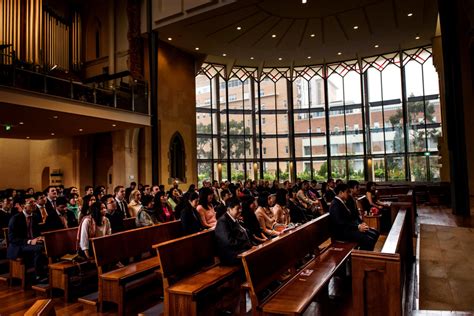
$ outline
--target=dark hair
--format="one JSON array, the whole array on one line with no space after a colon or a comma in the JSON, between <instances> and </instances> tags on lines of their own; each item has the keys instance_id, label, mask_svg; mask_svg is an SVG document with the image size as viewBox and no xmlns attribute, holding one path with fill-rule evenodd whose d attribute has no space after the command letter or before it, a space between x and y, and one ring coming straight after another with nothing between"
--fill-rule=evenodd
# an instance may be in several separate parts
<instances>
[{"instance_id":1,"label":"dark hair","mask_svg":"<svg viewBox=\"0 0 474 316\"><path fill-rule=\"evenodd\" d=\"M73 198L77 198L80 196L76 193L70 193L67 198L68 200L68 201Z\"/></svg>"},{"instance_id":2,"label":"dark hair","mask_svg":"<svg viewBox=\"0 0 474 316\"><path fill-rule=\"evenodd\" d=\"M349 188L349 189L353 189L360 184L359 183L357 180L349 180L347 183L347 184Z\"/></svg>"},{"instance_id":3,"label":"dark hair","mask_svg":"<svg viewBox=\"0 0 474 316\"><path fill-rule=\"evenodd\" d=\"M138 184L134 181L133 180L130 184L130 186L135 186Z\"/></svg>"},{"instance_id":4,"label":"dark hair","mask_svg":"<svg viewBox=\"0 0 474 316\"><path fill-rule=\"evenodd\" d=\"M258 197L257 201L258 205L265 208L266 207L268 207L268 199L269 193L265 191L258 196Z\"/></svg>"},{"instance_id":5,"label":"dark hair","mask_svg":"<svg viewBox=\"0 0 474 316\"><path fill-rule=\"evenodd\" d=\"M121 190L119 189L124 188L124 186L119 185L115 187L114 190L114 194L116 194Z\"/></svg>"},{"instance_id":6,"label":"dark hair","mask_svg":"<svg viewBox=\"0 0 474 316\"><path fill-rule=\"evenodd\" d=\"M66 206L68 202L67 198L66 198L62 196L61 196L57 198L56 201L56 206L58 206L62 205Z\"/></svg>"},{"instance_id":7,"label":"dark hair","mask_svg":"<svg viewBox=\"0 0 474 316\"><path fill-rule=\"evenodd\" d=\"M154 199L155 206L161 205L161 197L165 196L165 192L161 191L160 191L155 194ZM143 206L144 205L142 201Z\"/></svg>"},{"instance_id":8,"label":"dark hair","mask_svg":"<svg viewBox=\"0 0 474 316\"><path fill-rule=\"evenodd\" d=\"M190 193L188 199L190 201L191 201L195 200L199 198L199 194L196 192L194 191Z\"/></svg>"},{"instance_id":9,"label":"dark hair","mask_svg":"<svg viewBox=\"0 0 474 316\"><path fill-rule=\"evenodd\" d=\"M90 208L91 212L91 216L95 222L97 226L101 226L102 224L102 218L103 216L101 212L103 202L97 201L92 204Z\"/></svg>"},{"instance_id":10,"label":"dark hair","mask_svg":"<svg viewBox=\"0 0 474 316\"><path fill-rule=\"evenodd\" d=\"M325 194L327 191L328 183L326 182L322 182L321 185L321 190L322 194Z\"/></svg>"},{"instance_id":11,"label":"dark hair","mask_svg":"<svg viewBox=\"0 0 474 316\"><path fill-rule=\"evenodd\" d=\"M241 204L239 200L237 198L233 198L233 200L232 198L228 205L228 208L232 209L232 208L236 207L236 206Z\"/></svg>"},{"instance_id":12,"label":"dark hair","mask_svg":"<svg viewBox=\"0 0 474 316\"><path fill-rule=\"evenodd\" d=\"M276 195L276 199L275 203L281 206L286 206L287 202L287 200L286 196L288 195L288 191L285 189L280 188L280 189L277 190Z\"/></svg>"},{"instance_id":13,"label":"dark hair","mask_svg":"<svg viewBox=\"0 0 474 316\"><path fill-rule=\"evenodd\" d=\"M148 208L149 203L153 201L154 201L156 205L156 200L157 198L159 202L159 199L158 194L154 197L150 195L145 195L141 198L141 202L144 207Z\"/></svg>"},{"instance_id":14,"label":"dark hair","mask_svg":"<svg viewBox=\"0 0 474 316\"><path fill-rule=\"evenodd\" d=\"M222 199L223 199L226 194L231 194L231 192L227 189L225 189L221 191L220 195Z\"/></svg>"},{"instance_id":15,"label":"dark hair","mask_svg":"<svg viewBox=\"0 0 474 316\"><path fill-rule=\"evenodd\" d=\"M195 187L197 187L193 184L191 184L188 189L187 192L187 193L194 192L195 192Z\"/></svg>"},{"instance_id":16,"label":"dark hair","mask_svg":"<svg viewBox=\"0 0 474 316\"><path fill-rule=\"evenodd\" d=\"M46 187L44 191L43 192L46 196L49 192L51 188L57 189L56 188L56 186L51 186L51 185L47 187Z\"/></svg>"},{"instance_id":17,"label":"dark hair","mask_svg":"<svg viewBox=\"0 0 474 316\"><path fill-rule=\"evenodd\" d=\"M335 194L337 195L341 192L347 191L349 187L348 186L348 185L344 183L342 183L338 184L335 188Z\"/></svg>"},{"instance_id":18,"label":"dark hair","mask_svg":"<svg viewBox=\"0 0 474 316\"><path fill-rule=\"evenodd\" d=\"M199 194L199 205L201 205L206 209L208 209L208 196L214 194L212 189L207 187L202 187Z\"/></svg>"},{"instance_id":19,"label":"dark hair","mask_svg":"<svg viewBox=\"0 0 474 316\"><path fill-rule=\"evenodd\" d=\"M91 188L93 189L93 187L89 185L86 185L85 188L84 192L85 192L89 191L87 190Z\"/></svg>"},{"instance_id":20,"label":"dark hair","mask_svg":"<svg viewBox=\"0 0 474 316\"><path fill-rule=\"evenodd\" d=\"M369 191L373 193L372 188L375 184L375 182L371 181L370 181L366 183L366 191Z\"/></svg>"},{"instance_id":21,"label":"dark hair","mask_svg":"<svg viewBox=\"0 0 474 316\"><path fill-rule=\"evenodd\" d=\"M38 200L40 196L43 196L44 198L45 194L43 192L39 191L37 192L35 192L33 196L35 199L36 200Z\"/></svg>"},{"instance_id":22,"label":"dark hair","mask_svg":"<svg viewBox=\"0 0 474 316\"><path fill-rule=\"evenodd\" d=\"M328 179L327 183L334 182L334 178L328 178Z\"/></svg>"},{"instance_id":23,"label":"dark hair","mask_svg":"<svg viewBox=\"0 0 474 316\"><path fill-rule=\"evenodd\" d=\"M81 214L84 216L90 213L90 208L89 203L92 197L96 198L94 197L96 196L88 194L90 195L86 195L83 199L83 204L81 210Z\"/></svg>"},{"instance_id":24,"label":"dark hair","mask_svg":"<svg viewBox=\"0 0 474 316\"><path fill-rule=\"evenodd\" d=\"M110 194L107 194L103 196L100 200L102 203L106 204L107 207L107 200L110 198L114 198L114 196Z\"/></svg>"}]
</instances>

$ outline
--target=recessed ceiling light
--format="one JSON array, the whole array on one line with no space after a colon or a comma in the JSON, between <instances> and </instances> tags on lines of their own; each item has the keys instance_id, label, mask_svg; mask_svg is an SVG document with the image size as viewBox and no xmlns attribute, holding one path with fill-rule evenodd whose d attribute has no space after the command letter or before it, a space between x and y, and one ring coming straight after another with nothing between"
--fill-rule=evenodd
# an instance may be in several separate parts
<instances>
[{"instance_id":1,"label":"recessed ceiling light","mask_svg":"<svg viewBox=\"0 0 474 316\"><path fill-rule=\"evenodd\" d=\"M112 127L116 127L117 125L116 124L112 124Z\"/></svg>"},{"instance_id":2,"label":"recessed ceiling light","mask_svg":"<svg viewBox=\"0 0 474 316\"><path fill-rule=\"evenodd\" d=\"M420 36L416 36L415 39L418 40L420 39Z\"/></svg>"},{"instance_id":3,"label":"recessed ceiling light","mask_svg":"<svg viewBox=\"0 0 474 316\"><path fill-rule=\"evenodd\" d=\"M307 59L311 59L311 56L307 56Z\"/></svg>"},{"instance_id":4,"label":"recessed ceiling light","mask_svg":"<svg viewBox=\"0 0 474 316\"><path fill-rule=\"evenodd\" d=\"M355 30L356 30L360 27L356 25L352 28Z\"/></svg>"},{"instance_id":5,"label":"recessed ceiling light","mask_svg":"<svg viewBox=\"0 0 474 316\"><path fill-rule=\"evenodd\" d=\"M172 41L172 38L170 37L168 37L168 41Z\"/></svg>"},{"instance_id":6,"label":"recessed ceiling light","mask_svg":"<svg viewBox=\"0 0 474 316\"><path fill-rule=\"evenodd\" d=\"M277 59L281 61L281 60L284 58L280 57Z\"/></svg>"},{"instance_id":7,"label":"recessed ceiling light","mask_svg":"<svg viewBox=\"0 0 474 316\"><path fill-rule=\"evenodd\" d=\"M58 116L56 115L52 117L55 119L58 119Z\"/></svg>"},{"instance_id":8,"label":"recessed ceiling light","mask_svg":"<svg viewBox=\"0 0 474 316\"><path fill-rule=\"evenodd\" d=\"M412 14L411 12L407 14L408 17L412 17L413 16L413 12Z\"/></svg>"},{"instance_id":9,"label":"recessed ceiling light","mask_svg":"<svg viewBox=\"0 0 474 316\"><path fill-rule=\"evenodd\" d=\"M375 44L374 47L377 48L380 46L377 44Z\"/></svg>"},{"instance_id":10,"label":"recessed ceiling light","mask_svg":"<svg viewBox=\"0 0 474 316\"><path fill-rule=\"evenodd\" d=\"M251 60L255 59L253 58L255 57L250 57Z\"/></svg>"},{"instance_id":11,"label":"recessed ceiling light","mask_svg":"<svg viewBox=\"0 0 474 316\"><path fill-rule=\"evenodd\" d=\"M79 132L82 132L84 130L81 128L80 127Z\"/></svg>"},{"instance_id":12,"label":"recessed ceiling light","mask_svg":"<svg viewBox=\"0 0 474 316\"><path fill-rule=\"evenodd\" d=\"M338 52L338 55L342 55L342 52Z\"/></svg>"},{"instance_id":13,"label":"recessed ceiling light","mask_svg":"<svg viewBox=\"0 0 474 316\"><path fill-rule=\"evenodd\" d=\"M51 136L55 136L55 133L51 133Z\"/></svg>"},{"instance_id":14,"label":"recessed ceiling light","mask_svg":"<svg viewBox=\"0 0 474 316\"><path fill-rule=\"evenodd\" d=\"M225 57L227 56L226 53L223 53L222 56Z\"/></svg>"},{"instance_id":15,"label":"recessed ceiling light","mask_svg":"<svg viewBox=\"0 0 474 316\"><path fill-rule=\"evenodd\" d=\"M28 137L27 135L26 139L30 139L29 135Z\"/></svg>"},{"instance_id":16,"label":"recessed ceiling light","mask_svg":"<svg viewBox=\"0 0 474 316\"><path fill-rule=\"evenodd\" d=\"M199 47L196 47L195 50L198 51L199 49Z\"/></svg>"},{"instance_id":17,"label":"recessed ceiling light","mask_svg":"<svg viewBox=\"0 0 474 316\"><path fill-rule=\"evenodd\" d=\"M238 25L236 29L239 30L241 30L243 28L239 26Z\"/></svg>"},{"instance_id":18,"label":"recessed ceiling light","mask_svg":"<svg viewBox=\"0 0 474 316\"><path fill-rule=\"evenodd\" d=\"M272 38L276 38L277 35L276 34L272 34Z\"/></svg>"},{"instance_id":19,"label":"recessed ceiling light","mask_svg":"<svg viewBox=\"0 0 474 316\"><path fill-rule=\"evenodd\" d=\"M314 33L309 36L311 37L315 37L316 35Z\"/></svg>"},{"instance_id":20,"label":"recessed ceiling light","mask_svg":"<svg viewBox=\"0 0 474 316\"><path fill-rule=\"evenodd\" d=\"M307 0L302 0L302 4L306 4L307 2Z\"/></svg>"},{"instance_id":21,"label":"recessed ceiling light","mask_svg":"<svg viewBox=\"0 0 474 316\"><path fill-rule=\"evenodd\" d=\"M19 125L23 125L25 123L23 122L19 122Z\"/></svg>"}]
</instances>

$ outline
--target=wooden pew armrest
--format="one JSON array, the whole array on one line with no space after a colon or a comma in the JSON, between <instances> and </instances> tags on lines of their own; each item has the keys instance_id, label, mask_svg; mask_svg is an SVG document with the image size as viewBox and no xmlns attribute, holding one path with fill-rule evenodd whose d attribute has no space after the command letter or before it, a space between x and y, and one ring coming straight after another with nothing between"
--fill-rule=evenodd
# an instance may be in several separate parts
<instances>
[{"instance_id":1,"label":"wooden pew armrest","mask_svg":"<svg viewBox=\"0 0 474 316\"><path fill-rule=\"evenodd\" d=\"M155 270L159 267L160 263L158 257L152 257L145 260L130 264L122 268L119 268L106 273L100 274L100 278L111 281L122 280L133 276L140 273L145 272L148 270Z\"/></svg>"},{"instance_id":2,"label":"wooden pew armrest","mask_svg":"<svg viewBox=\"0 0 474 316\"><path fill-rule=\"evenodd\" d=\"M195 295L207 288L214 285L226 280L232 276L240 271L240 266L222 266L218 265L213 267L206 270L180 280L175 284L168 288L169 292L174 294L191 295Z\"/></svg>"}]
</instances>

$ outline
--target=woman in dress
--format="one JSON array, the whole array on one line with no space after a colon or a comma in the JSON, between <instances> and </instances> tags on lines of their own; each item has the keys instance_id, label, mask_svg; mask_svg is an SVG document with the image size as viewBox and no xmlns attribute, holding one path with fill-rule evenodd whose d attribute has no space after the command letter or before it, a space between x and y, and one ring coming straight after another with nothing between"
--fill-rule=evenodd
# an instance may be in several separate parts
<instances>
[{"instance_id":1,"label":"woman in dress","mask_svg":"<svg viewBox=\"0 0 474 316\"><path fill-rule=\"evenodd\" d=\"M216 213L213 206L213 201L214 195L213 190L207 187L203 187L200 192L199 197L199 205L197 206L197 210L199 213L202 225L206 228L215 228L217 221L216 217Z\"/></svg>"},{"instance_id":2,"label":"woman in dress","mask_svg":"<svg viewBox=\"0 0 474 316\"><path fill-rule=\"evenodd\" d=\"M111 234L111 226L109 221L107 217L105 216L106 212L106 207L104 203L98 202L94 202L90 208L90 214L83 217L79 226L77 235L78 247L78 252L82 255L88 259L92 256L90 239L96 237L104 236Z\"/></svg>"}]
</instances>

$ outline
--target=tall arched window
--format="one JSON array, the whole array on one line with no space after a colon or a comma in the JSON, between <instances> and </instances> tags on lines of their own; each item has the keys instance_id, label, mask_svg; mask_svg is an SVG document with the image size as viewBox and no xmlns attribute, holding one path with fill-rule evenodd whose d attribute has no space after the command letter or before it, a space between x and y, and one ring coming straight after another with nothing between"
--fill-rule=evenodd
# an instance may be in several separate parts
<instances>
[{"instance_id":1,"label":"tall arched window","mask_svg":"<svg viewBox=\"0 0 474 316\"><path fill-rule=\"evenodd\" d=\"M170 169L170 178L178 179L183 182L186 182L185 177L185 152L184 141L180 133L176 132L172 137L170 143L170 152L169 156L170 164L169 163Z\"/></svg>"}]
</instances>

